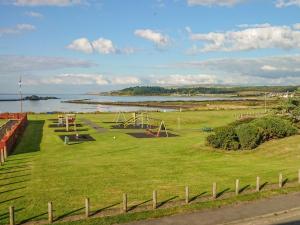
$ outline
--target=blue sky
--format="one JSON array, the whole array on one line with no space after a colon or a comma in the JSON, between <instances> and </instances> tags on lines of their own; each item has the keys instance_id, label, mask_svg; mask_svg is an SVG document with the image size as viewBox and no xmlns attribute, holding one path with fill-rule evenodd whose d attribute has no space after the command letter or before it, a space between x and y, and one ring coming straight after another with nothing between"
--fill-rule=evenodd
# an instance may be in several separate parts
<instances>
[{"instance_id":1,"label":"blue sky","mask_svg":"<svg viewBox=\"0 0 300 225\"><path fill-rule=\"evenodd\" d=\"M37 93L79 93L103 91L131 86L144 85L178 86L183 85L272 85L300 84L300 0L123 0L0 0L0 93L13 93L18 91L18 78L22 75L24 92Z\"/></svg>"}]
</instances>

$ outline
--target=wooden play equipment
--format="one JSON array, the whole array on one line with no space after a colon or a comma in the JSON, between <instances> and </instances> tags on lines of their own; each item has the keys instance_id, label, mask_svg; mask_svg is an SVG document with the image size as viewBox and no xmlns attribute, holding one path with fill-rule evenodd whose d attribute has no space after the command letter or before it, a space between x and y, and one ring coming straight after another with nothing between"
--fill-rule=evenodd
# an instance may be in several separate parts
<instances>
[{"instance_id":1,"label":"wooden play equipment","mask_svg":"<svg viewBox=\"0 0 300 225\"><path fill-rule=\"evenodd\" d=\"M149 117L147 113L143 112L134 112L133 114L132 112L132 117L122 123L122 125L124 128L131 127L129 126L144 128L148 128L150 123L149 122Z\"/></svg>"},{"instance_id":2,"label":"wooden play equipment","mask_svg":"<svg viewBox=\"0 0 300 225\"><path fill-rule=\"evenodd\" d=\"M159 120L154 118L150 118L150 119L155 121L160 123L159 124L158 128L150 129L152 128L147 128L146 131L147 134L155 137L159 137L162 136L162 132L164 132L166 138L167 137L169 136L168 133L165 123L163 120Z\"/></svg>"},{"instance_id":3,"label":"wooden play equipment","mask_svg":"<svg viewBox=\"0 0 300 225\"><path fill-rule=\"evenodd\" d=\"M74 131L76 131L76 115L74 114L66 114L65 117L65 121L66 129L67 133L69 130L69 128L72 124L74 128Z\"/></svg>"},{"instance_id":4,"label":"wooden play equipment","mask_svg":"<svg viewBox=\"0 0 300 225\"><path fill-rule=\"evenodd\" d=\"M60 114L59 116L58 114L58 126L64 126L64 120L65 120L64 116Z\"/></svg>"},{"instance_id":5,"label":"wooden play equipment","mask_svg":"<svg viewBox=\"0 0 300 225\"><path fill-rule=\"evenodd\" d=\"M117 112L115 116L114 121L116 123L123 123L127 120L125 115L124 112L120 112L122 111L118 112Z\"/></svg>"}]
</instances>

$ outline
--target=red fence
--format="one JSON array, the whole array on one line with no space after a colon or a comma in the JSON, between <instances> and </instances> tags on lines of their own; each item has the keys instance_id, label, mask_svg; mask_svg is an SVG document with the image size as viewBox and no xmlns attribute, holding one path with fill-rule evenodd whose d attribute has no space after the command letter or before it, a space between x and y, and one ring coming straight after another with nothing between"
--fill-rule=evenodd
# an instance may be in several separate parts
<instances>
[{"instance_id":1,"label":"red fence","mask_svg":"<svg viewBox=\"0 0 300 225\"><path fill-rule=\"evenodd\" d=\"M25 113L3 113L1 114L0 115L0 119L4 119L13 120L16 122L14 123L10 123L10 125L8 126L3 125L2 129L5 129L4 134L0 139L0 157L2 162L4 162L4 160L13 150L13 148L17 142L19 137L21 136L24 131L28 121L27 118L27 114Z\"/></svg>"}]
</instances>

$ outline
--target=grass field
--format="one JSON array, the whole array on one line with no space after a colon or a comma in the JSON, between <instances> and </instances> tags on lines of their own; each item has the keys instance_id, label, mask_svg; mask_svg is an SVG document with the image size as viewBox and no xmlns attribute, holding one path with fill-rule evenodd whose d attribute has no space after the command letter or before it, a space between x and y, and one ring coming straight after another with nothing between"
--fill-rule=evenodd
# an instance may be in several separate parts
<instances>
[{"instance_id":1,"label":"grass field","mask_svg":"<svg viewBox=\"0 0 300 225\"><path fill-rule=\"evenodd\" d=\"M0 126L1 126L5 123L6 123L7 120L0 119Z\"/></svg>"},{"instance_id":2,"label":"grass field","mask_svg":"<svg viewBox=\"0 0 300 225\"><path fill-rule=\"evenodd\" d=\"M55 215L60 216L83 212L84 197L90 197L93 211L113 205L119 208L122 200L122 193L128 193L130 204L138 204L150 199L153 189L159 190L159 199L182 199L184 195L184 186L189 184L192 195L197 195L205 191L210 192L212 182L217 182L219 191L228 188L233 189L236 177L241 179L241 185L254 185L256 176L260 176L262 181L277 182L279 171L291 178L296 178L300 159L300 140L298 136L268 142L253 151L231 152L216 151L205 145L206 133L201 132L201 127L215 127L224 125L236 119L236 115L245 111L223 111L151 113L151 116L165 120L167 128L178 137L140 139L127 135L128 130L121 130L109 129L112 124L106 122L113 121L115 114L87 114L78 115L79 124L81 119L89 119L108 130L100 133L88 126L79 127L81 134L91 134L95 141L69 145L65 145L59 136L65 133L54 132L55 128L49 127L56 115L29 115L30 122L22 139L15 151L4 166L0 168L0 223L7 222L7 206L14 205L16 209L17 221L35 220L47 218L47 202L52 201L55 208ZM180 117L181 125L178 130L178 117Z\"/></svg>"}]
</instances>

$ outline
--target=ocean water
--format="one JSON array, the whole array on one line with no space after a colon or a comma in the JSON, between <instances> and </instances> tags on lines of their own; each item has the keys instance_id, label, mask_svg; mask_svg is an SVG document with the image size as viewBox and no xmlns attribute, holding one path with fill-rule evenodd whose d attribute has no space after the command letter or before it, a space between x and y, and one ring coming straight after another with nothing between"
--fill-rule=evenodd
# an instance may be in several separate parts
<instances>
[{"instance_id":1,"label":"ocean water","mask_svg":"<svg viewBox=\"0 0 300 225\"><path fill-rule=\"evenodd\" d=\"M23 101L23 112L34 112L38 113L43 112L51 112L55 111L66 112L114 112L122 111L124 112L135 111L172 111L175 109L145 107L121 106L110 106L102 104L95 105L87 104L81 104L63 103L62 101L70 100L87 99L91 101L108 102L132 102L155 101L179 101L177 100L187 101L196 100L194 101L217 100L221 100L226 98L205 97L201 96L186 97L176 96L100 96L90 95L68 94L38 94L38 96L51 96L61 98L59 99L48 100L34 101ZM0 101L0 112L20 112L21 105L21 101ZM17 99L21 97L18 95L14 95L0 94L0 99ZM32 94L25 94L23 96L29 96Z\"/></svg>"}]
</instances>

